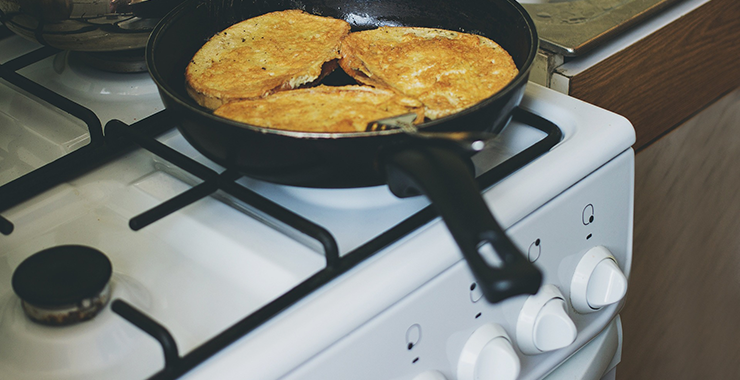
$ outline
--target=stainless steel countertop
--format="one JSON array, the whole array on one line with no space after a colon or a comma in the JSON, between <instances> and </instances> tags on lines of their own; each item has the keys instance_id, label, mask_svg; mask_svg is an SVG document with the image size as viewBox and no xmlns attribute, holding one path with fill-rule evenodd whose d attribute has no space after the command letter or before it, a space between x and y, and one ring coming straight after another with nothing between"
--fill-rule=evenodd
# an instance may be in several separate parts
<instances>
[{"instance_id":1,"label":"stainless steel countertop","mask_svg":"<svg viewBox=\"0 0 740 380\"><path fill-rule=\"evenodd\" d=\"M542 0L521 0L522 5L528 12L534 21L540 38L540 45L541 49L568 57L578 56L583 54L633 25L643 20L649 16L680 0L550 0L546 3Z\"/></svg>"}]
</instances>

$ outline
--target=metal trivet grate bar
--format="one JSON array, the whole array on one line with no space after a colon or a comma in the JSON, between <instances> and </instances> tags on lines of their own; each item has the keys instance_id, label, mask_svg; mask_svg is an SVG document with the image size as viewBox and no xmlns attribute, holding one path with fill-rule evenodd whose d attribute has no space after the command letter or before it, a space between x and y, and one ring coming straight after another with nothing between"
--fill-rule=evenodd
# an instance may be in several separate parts
<instances>
[{"instance_id":1,"label":"metal trivet grate bar","mask_svg":"<svg viewBox=\"0 0 740 380\"><path fill-rule=\"evenodd\" d=\"M90 143L55 160L0 187L0 213L29 199L59 184L70 180L101 164L114 153L106 146L100 119L93 111L21 75L17 71L59 52L59 50L47 47L43 47L6 62L0 65L0 78L56 108L80 120L86 125L90 138ZM136 124L136 128L154 134L159 134L174 127L171 123L160 123L163 115L155 115ZM0 234L9 235L14 229L13 223L0 215Z\"/></svg>"},{"instance_id":2,"label":"metal trivet grate bar","mask_svg":"<svg viewBox=\"0 0 740 380\"><path fill-rule=\"evenodd\" d=\"M166 328L121 300L114 300L112 310L161 342L165 359L165 367L150 379L176 379L316 290L403 237L438 217L433 207L428 206L390 229L343 256L339 257L334 237L322 227L268 200L235 182L241 175L227 170L220 174L118 121L112 121L106 125L106 139L131 140L204 181L185 192L131 219L130 226L135 230L145 226L220 189L248 204L265 212L317 240L324 246L327 266L292 289L241 320L183 356L179 355L175 342ZM548 151L562 139L562 133L556 124L522 109L516 109L513 115L514 119L546 133L546 137L476 178L481 189L488 188Z\"/></svg>"},{"instance_id":3,"label":"metal trivet grate bar","mask_svg":"<svg viewBox=\"0 0 740 380\"><path fill-rule=\"evenodd\" d=\"M144 148L177 166L189 173L201 179L202 183L159 205L131 219L129 225L133 230L137 230L178 210L198 200L203 199L219 189L296 230L316 240L323 246L327 267L332 267L339 261L338 247L334 238L326 229L234 182L242 175L228 170L220 174L175 150L144 134L129 127L123 122L113 120L106 125L106 138L112 140L130 139Z\"/></svg>"},{"instance_id":4,"label":"metal trivet grate bar","mask_svg":"<svg viewBox=\"0 0 740 380\"><path fill-rule=\"evenodd\" d=\"M91 140L87 145L64 156L32 172L22 176L0 187L0 211L4 210L46 190L58 183L54 174L66 167L79 164L87 160L92 152L103 143L103 138L101 122L93 111L76 103L16 72L21 69L59 52L55 49L45 47L30 52L0 65L0 78L22 90L36 97L50 106L65 112L85 123Z\"/></svg>"}]
</instances>

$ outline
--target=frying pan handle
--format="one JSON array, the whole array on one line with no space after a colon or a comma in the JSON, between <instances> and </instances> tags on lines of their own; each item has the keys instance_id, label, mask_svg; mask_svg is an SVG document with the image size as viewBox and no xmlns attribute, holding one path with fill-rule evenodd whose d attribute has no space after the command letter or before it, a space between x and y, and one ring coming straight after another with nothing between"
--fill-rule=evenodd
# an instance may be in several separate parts
<instances>
[{"instance_id":1,"label":"frying pan handle","mask_svg":"<svg viewBox=\"0 0 740 380\"><path fill-rule=\"evenodd\" d=\"M472 164L453 150L443 146L425 145L423 146L409 146L384 152L383 159L388 186L396 196L403 197L425 194L431 201L443 219L469 265L488 302L495 303L519 294L536 294L542 282L542 274L516 247L496 221L482 197L472 174Z\"/></svg>"}]
</instances>

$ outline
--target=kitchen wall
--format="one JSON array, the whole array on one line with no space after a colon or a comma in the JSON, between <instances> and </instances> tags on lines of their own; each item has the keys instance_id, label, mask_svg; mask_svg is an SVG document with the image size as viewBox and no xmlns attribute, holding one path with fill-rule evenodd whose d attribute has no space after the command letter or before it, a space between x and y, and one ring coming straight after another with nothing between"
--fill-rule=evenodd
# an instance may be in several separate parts
<instances>
[{"instance_id":1,"label":"kitchen wall","mask_svg":"<svg viewBox=\"0 0 740 380\"><path fill-rule=\"evenodd\" d=\"M726 95L659 140L640 152L636 157L634 257L626 306L622 314L624 326L624 345L622 361L617 370L617 379L740 379L740 89Z\"/></svg>"}]
</instances>

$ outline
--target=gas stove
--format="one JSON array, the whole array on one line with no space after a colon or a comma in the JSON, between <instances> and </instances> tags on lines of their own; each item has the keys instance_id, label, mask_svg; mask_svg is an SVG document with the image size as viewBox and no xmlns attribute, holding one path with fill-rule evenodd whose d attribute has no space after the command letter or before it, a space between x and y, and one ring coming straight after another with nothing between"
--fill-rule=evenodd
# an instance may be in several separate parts
<instances>
[{"instance_id":1,"label":"gas stove","mask_svg":"<svg viewBox=\"0 0 740 380\"><path fill-rule=\"evenodd\" d=\"M487 303L444 224L424 197L398 199L385 187L322 189L281 186L244 177L210 162L185 141L166 112L147 73L111 73L85 66L75 53L51 50L13 36L0 40L0 261L0 378L31 379L248 378L261 379L469 379L496 376L506 379L573 378L601 378L618 364L621 340L619 318L631 265L634 132L627 119L531 83L511 124L473 160L486 203L516 245L544 274L544 284L536 295L513 297L496 304ZM27 277L30 257L52 256L51 269L75 264L79 255L96 257L103 270L56 279L50 274ZM45 292L63 292L79 282L80 299L49 302L35 291L37 283L45 283ZM101 307L79 318L80 311L97 302ZM33 320L27 309L41 309L41 319ZM48 320L72 319L58 326Z\"/></svg>"}]
</instances>

